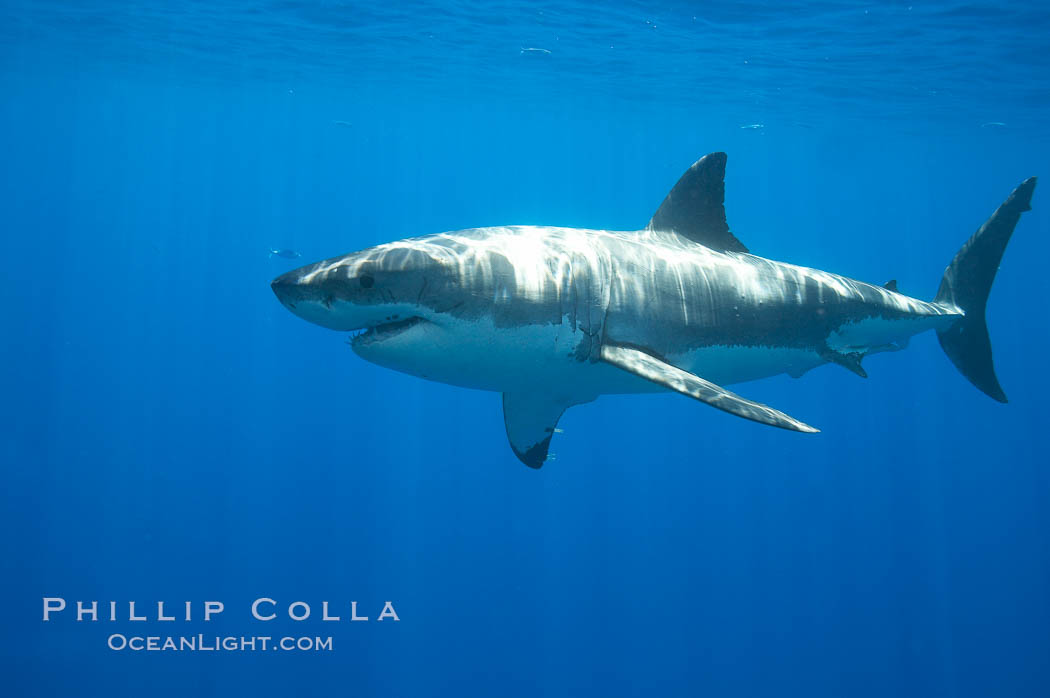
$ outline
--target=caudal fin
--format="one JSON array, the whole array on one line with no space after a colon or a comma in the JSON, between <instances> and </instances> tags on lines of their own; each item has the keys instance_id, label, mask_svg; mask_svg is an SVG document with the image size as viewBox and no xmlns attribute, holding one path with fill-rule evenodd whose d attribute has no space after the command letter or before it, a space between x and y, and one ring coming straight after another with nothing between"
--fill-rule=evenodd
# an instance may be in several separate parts
<instances>
[{"instance_id":1,"label":"caudal fin","mask_svg":"<svg viewBox=\"0 0 1050 698\"><path fill-rule=\"evenodd\" d=\"M987 300L1003 254L1021 214L1030 209L1030 202L1037 178L1031 177L1020 184L966 243L962 247L946 270L936 297L936 303L962 311L963 315L954 325L938 332L939 341L946 354L960 372L977 388L999 402L1007 402L1006 396L999 384L994 370L991 347L985 317Z\"/></svg>"}]
</instances>

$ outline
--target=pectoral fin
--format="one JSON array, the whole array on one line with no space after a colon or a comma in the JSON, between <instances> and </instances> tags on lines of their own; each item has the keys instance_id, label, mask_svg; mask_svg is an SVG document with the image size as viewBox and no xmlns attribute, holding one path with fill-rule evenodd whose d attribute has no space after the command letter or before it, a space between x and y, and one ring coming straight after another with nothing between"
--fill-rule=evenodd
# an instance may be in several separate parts
<instances>
[{"instance_id":1,"label":"pectoral fin","mask_svg":"<svg viewBox=\"0 0 1050 698\"><path fill-rule=\"evenodd\" d=\"M820 431L775 409L743 398L717 385L667 363L641 350L607 344L601 348L601 360L667 388L701 401L709 405L738 416L761 423L786 429L810 433Z\"/></svg>"},{"instance_id":2,"label":"pectoral fin","mask_svg":"<svg viewBox=\"0 0 1050 698\"><path fill-rule=\"evenodd\" d=\"M537 394L503 393L503 402L506 432L515 455L528 467L539 469L547 458L550 441L556 430L557 424L568 404Z\"/></svg>"}]
</instances>

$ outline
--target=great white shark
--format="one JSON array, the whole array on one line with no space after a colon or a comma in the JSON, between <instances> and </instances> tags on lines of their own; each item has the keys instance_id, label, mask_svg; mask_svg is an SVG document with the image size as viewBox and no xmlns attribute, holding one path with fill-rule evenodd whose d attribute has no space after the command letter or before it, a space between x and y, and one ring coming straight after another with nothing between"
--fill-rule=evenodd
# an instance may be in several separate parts
<instances>
[{"instance_id":1,"label":"great white shark","mask_svg":"<svg viewBox=\"0 0 1050 698\"><path fill-rule=\"evenodd\" d=\"M833 362L865 378L862 360L871 353L902 350L912 335L934 329L946 354L962 374L992 399L1007 402L994 370L985 317L986 301L1006 246L1022 212L1029 210L1036 178L1024 180L959 251L944 273L937 296L929 302L898 293L895 281L878 286L823 271L770 260L751 254L728 227L724 207L725 153L711 153L692 165L669 193L645 228L633 232L534 226L476 228L400 240L305 266L275 278L271 287L284 306L303 319L334 330L352 332L352 350L367 361L419 377L453 385L502 393L506 432L516 457L532 468L542 466L563 410L606 394L675 391L735 415L770 425L806 433L818 430L778 410L737 395L723 387L784 373L797 377L822 364Z\"/></svg>"}]
</instances>

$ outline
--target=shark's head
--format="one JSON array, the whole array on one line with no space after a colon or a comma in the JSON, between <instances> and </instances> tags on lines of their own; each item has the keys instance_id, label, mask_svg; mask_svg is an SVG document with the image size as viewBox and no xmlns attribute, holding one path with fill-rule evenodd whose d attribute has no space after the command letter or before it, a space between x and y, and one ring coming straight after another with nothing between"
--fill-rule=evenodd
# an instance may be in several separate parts
<instances>
[{"instance_id":1,"label":"shark's head","mask_svg":"<svg viewBox=\"0 0 1050 698\"><path fill-rule=\"evenodd\" d=\"M370 360L389 365L384 356L420 339L430 326L440 322L449 308L463 292L459 285L454 258L448 248L435 241L421 238L400 241L308 265L279 276L270 285L285 308L303 319L333 330L353 332L351 344L355 352Z\"/></svg>"},{"instance_id":2,"label":"shark's head","mask_svg":"<svg viewBox=\"0 0 1050 698\"><path fill-rule=\"evenodd\" d=\"M509 390L507 365L526 361L537 362L542 354L561 364L576 358L576 345L591 336L577 329L576 321L563 322L563 305L569 303L571 319L576 306L562 295L570 286L567 265L559 256L555 266L547 263L543 238L527 230L494 228L460 231L398 241L296 269L273 280L272 287L281 304L301 318L330 329L353 333L351 345L355 353L367 360L389 368L433 380L489 390ZM582 299L590 298L580 281L574 287ZM568 333L559 339L561 329Z\"/></svg>"},{"instance_id":3,"label":"shark's head","mask_svg":"<svg viewBox=\"0 0 1050 698\"><path fill-rule=\"evenodd\" d=\"M426 305L428 284L438 285L448 277L445 266L423 246L405 241L377 247L311 264L283 274L272 281L271 288L284 306L299 317L327 328L342 331L369 330L378 332L424 320L431 314Z\"/></svg>"}]
</instances>

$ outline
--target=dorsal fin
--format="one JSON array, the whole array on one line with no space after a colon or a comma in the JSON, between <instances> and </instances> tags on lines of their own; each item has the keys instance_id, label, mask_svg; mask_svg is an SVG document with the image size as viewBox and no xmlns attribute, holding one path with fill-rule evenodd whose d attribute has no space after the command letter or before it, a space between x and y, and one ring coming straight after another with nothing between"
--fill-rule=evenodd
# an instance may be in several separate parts
<instances>
[{"instance_id":1,"label":"dorsal fin","mask_svg":"<svg viewBox=\"0 0 1050 698\"><path fill-rule=\"evenodd\" d=\"M719 251L748 252L747 248L729 231L724 208L724 179L727 157L725 153L717 152L706 155L694 163L682 176L666 197L648 224L648 229L674 232L693 241Z\"/></svg>"},{"instance_id":2,"label":"dorsal fin","mask_svg":"<svg viewBox=\"0 0 1050 698\"><path fill-rule=\"evenodd\" d=\"M886 282L883 287L893 292L898 292L898 287L896 278Z\"/></svg>"}]
</instances>

